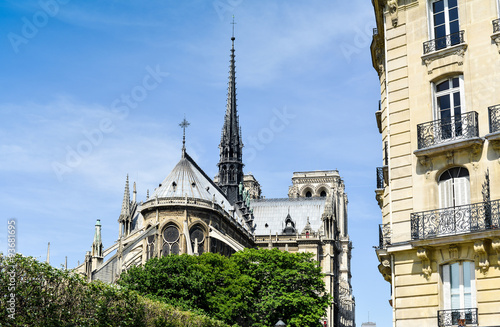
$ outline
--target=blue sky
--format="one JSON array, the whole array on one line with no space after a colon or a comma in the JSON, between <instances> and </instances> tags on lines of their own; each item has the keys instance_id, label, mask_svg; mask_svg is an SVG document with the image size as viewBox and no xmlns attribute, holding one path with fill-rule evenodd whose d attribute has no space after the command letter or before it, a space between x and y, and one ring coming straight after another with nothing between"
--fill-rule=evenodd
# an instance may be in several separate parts
<instances>
[{"instance_id":1,"label":"blue sky","mask_svg":"<svg viewBox=\"0 0 500 327\"><path fill-rule=\"evenodd\" d=\"M17 1L0 2L1 58L0 91L0 195L2 199L4 227L0 229L0 251L6 251L7 220L15 217L18 222L18 252L45 260L47 243L51 241L51 265L60 266L67 255L69 268L76 266L90 248L96 219L102 219L104 247L110 246L117 238L119 217L126 174L137 183L138 201L145 200L147 188L151 191L165 178L180 158L182 131L178 125L185 115L191 124L187 130L187 150L210 177L217 174L218 148L226 103L232 15L236 16L235 35L238 105L244 143L245 173L250 172L258 179L267 198L286 197L293 171L337 169L344 180L349 199L349 231L353 244L352 272L358 326L369 318L380 326L389 326L392 321L389 286L378 272L374 245L378 244L378 225L381 219L374 192L376 184L375 166L381 166L381 143L375 119L380 92L376 73L371 66L369 47L374 18L371 2L367 0L337 1L264 1L258 0L172 1L91 1L60 0Z\"/></svg>"}]
</instances>

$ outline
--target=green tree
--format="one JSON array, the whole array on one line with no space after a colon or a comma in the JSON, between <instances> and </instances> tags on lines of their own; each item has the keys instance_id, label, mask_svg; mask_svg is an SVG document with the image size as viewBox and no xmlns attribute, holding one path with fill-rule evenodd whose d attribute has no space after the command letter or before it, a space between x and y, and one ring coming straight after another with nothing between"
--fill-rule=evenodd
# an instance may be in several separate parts
<instances>
[{"instance_id":1,"label":"green tree","mask_svg":"<svg viewBox=\"0 0 500 327\"><path fill-rule=\"evenodd\" d=\"M216 254L206 253L200 256L170 256L150 260L142 267L135 267L122 274L119 285L159 299L165 302L194 310L200 310L215 318L222 320L230 324L236 323L241 326L273 326L279 319L283 319L289 326L320 326L319 319L324 316L326 309L331 301L331 297L325 293L323 278L320 269L310 253L298 253L294 254L277 250L255 249L247 249L227 258Z\"/></svg>"},{"instance_id":2,"label":"green tree","mask_svg":"<svg viewBox=\"0 0 500 327\"><path fill-rule=\"evenodd\" d=\"M320 318L324 316L327 308L332 299L326 292L321 270L316 261L312 260L313 253L291 253L275 249L271 250L263 249L247 249L233 255L231 259L236 263L242 274L249 276L253 282L252 289L253 295L251 312L252 313L250 326L273 326L280 318L289 326L321 326Z\"/></svg>"}]
</instances>

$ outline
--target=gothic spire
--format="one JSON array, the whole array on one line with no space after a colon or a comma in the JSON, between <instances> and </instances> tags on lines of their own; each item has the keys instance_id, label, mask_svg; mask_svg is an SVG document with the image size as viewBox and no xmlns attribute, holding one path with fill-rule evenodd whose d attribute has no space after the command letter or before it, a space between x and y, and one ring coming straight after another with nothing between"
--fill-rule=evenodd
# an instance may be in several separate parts
<instances>
[{"instance_id":1,"label":"gothic spire","mask_svg":"<svg viewBox=\"0 0 500 327\"><path fill-rule=\"evenodd\" d=\"M242 200L238 188L239 183L243 182L242 143L237 111L236 98L235 54L234 43L235 39L234 34L234 17L233 20L233 36L231 37L232 45L230 57L228 92L226 110L219 148L220 150L220 160L218 164L219 168L219 185L225 192L231 204Z\"/></svg>"},{"instance_id":2,"label":"gothic spire","mask_svg":"<svg viewBox=\"0 0 500 327\"><path fill-rule=\"evenodd\" d=\"M119 219L119 222L126 220L128 217L130 213L130 198L129 181L128 173L127 175L124 194L121 211Z\"/></svg>"}]
</instances>

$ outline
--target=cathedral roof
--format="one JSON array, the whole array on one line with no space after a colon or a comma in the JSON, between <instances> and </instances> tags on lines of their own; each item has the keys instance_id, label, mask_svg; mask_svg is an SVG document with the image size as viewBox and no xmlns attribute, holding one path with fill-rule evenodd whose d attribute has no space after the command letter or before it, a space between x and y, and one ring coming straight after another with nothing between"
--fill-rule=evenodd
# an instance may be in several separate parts
<instances>
[{"instance_id":1,"label":"cathedral roof","mask_svg":"<svg viewBox=\"0 0 500 327\"><path fill-rule=\"evenodd\" d=\"M171 172L163 181L158 188L156 188L151 196L151 198L185 197L201 199L212 201L214 200L221 205L229 206L229 202L223 193L207 175L203 171L187 153L184 153L184 155Z\"/></svg>"},{"instance_id":2,"label":"cathedral roof","mask_svg":"<svg viewBox=\"0 0 500 327\"><path fill-rule=\"evenodd\" d=\"M286 215L290 215L295 223L295 229L300 232L305 228L308 223L308 217L312 231L318 231L322 225L321 217L325 207L326 197L313 197L309 198L287 198L251 200L251 208L253 209L255 229L255 235L281 234L285 226Z\"/></svg>"}]
</instances>

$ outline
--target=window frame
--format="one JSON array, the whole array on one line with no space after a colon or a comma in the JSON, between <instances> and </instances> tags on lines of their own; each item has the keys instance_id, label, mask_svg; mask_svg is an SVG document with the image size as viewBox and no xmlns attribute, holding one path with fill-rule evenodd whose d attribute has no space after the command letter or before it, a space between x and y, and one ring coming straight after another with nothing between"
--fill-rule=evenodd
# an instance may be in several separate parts
<instances>
[{"instance_id":1,"label":"window frame","mask_svg":"<svg viewBox=\"0 0 500 327\"><path fill-rule=\"evenodd\" d=\"M459 79L459 85L458 89L460 93L460 100L461 114L467 113L466 109L465 100L464 92L465 94L464 85L464 77L462 73L457 75L452 75L435 81L431 83L432 100L433 120L439 120L441 119L438 106L437 100L438 96L441 96L447 94L453 94L452 90L456 88L449 88L449 90L437 92L437 86L443 82L447 80L452 82L453 78L458 77Z\"/></svg>"},{"instance_id":2,"label":"window frame","mask_svg":"<svg viewBox=\"0 0 500 327\"><path fill-rule=\"evenodd\" d=\"M433 3L440 1L444 1L444 5L445 21L445 34L446 36L451 34L450 31L449 8L448 4L449 0L430 0L426 2L428 19L428 26L429 40L433 40L436 39L435 32L434 18ZM457 0L457 11L458 9L457 18L459 24L458 31L460 31L460 14L459 10L460 6L459 4L459 0Z\"/></svg>"},{"instance_id":3,"label":"window frame","mask_svg":"<svg viewBox=\"0 0 500 327\"><path fill-rule=\"evenodd\" d=\"M465 260L461 261L457 261L451 262L441 265L441 272L442 308L445 310L455 310L475 308L477 307L477 293L475 271L475 265L474 261ZM452 293L452 266L458 264L458 272L459 276L455 276L459 279L458 287L459 303L459 308L453 308ZM467 268L463 264L468 262L470 279L470 306L466 306L466 297L468 293L465 292L465 284L464 273Z\"/></svg>"}]
</instances>

